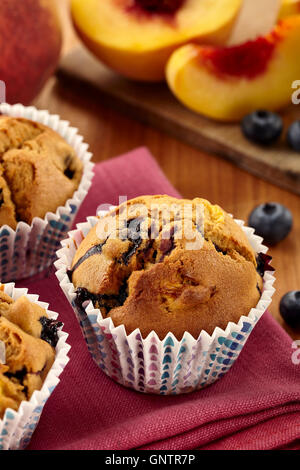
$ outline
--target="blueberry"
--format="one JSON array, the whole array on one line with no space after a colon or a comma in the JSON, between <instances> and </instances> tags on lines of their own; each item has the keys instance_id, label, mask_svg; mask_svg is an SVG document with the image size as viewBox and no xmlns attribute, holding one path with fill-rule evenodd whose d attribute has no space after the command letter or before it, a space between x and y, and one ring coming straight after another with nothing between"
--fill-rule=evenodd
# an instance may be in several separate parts
<instances>
[{"instance_id":1,"label":"blueberry","mask_svg":"<svg viewBox=\"0 0 300 470\"><path fill-rule=\"evenodd\" d=\"M289 128L287 134L287 141L290 147L294 150L298 152L300 152L300 121L295 121Z\"/></svg>"},{"instance_id":2,"label":"blueberry","mask_svg":"<svg viewBox=\"0 0 300 470\"><path fill-rule=\"evenodd\" d=\"M259 276L264 277L265 272L268 271L275 271L275 268L270 265L271 261L272 261L272 257L266 254L262 253L258 253L256 260L257 262L257 272L261 275Z\"/></svg>"},{"instance_id":3,"label":"blueberry","mask_svg":"<svg viewBox=\"0 0 300 470\"><path fill-rule=\"evenodd\" d=\"M285 239L292 229L293 219L291 212L286 207L281 204L273 202L265 203L258 206L252 211L249 217L249 226L253 227L258 235L262 237L267 244L274 245Z\"/></svg>"},{"instance_id":4,"label":"blueberry","mask_svg":"<svg viewBox=\"0 0 300 470\"><path fill-rule=\"evenodd\" d=\"M300 291L291 291L283 296L280 302L280 311L281 315L287 324L293 328L300 328Z\"/></svg>"},{"instance_id":5,"label":"blueberry","mask_svg":"<svg viewBox=\"0 0 300 470\"><path fill-rule=\"evenodd\" d=\"M63 326L63 323L59 321L48 318L49 317L42 316L39 320L42 326L41 339L49 343L52 347L56 347L59 338L58 337L58 333L59 329Z\"/></svg>"},{"instance_id":6,"label":"blueberry","mask_svg":"<svg viewBox=\"0 0 300 470\"><path fill-rule=\"evenodd\" d=\"M278 114L274 113L264 110L258 110L244 117L241 124L243 133L244 133L245 137L254 142L265 145L269 145L275 142L280 136L282 132L283 128L283 122L281 118Z\"/></svg>"}]
</instances>

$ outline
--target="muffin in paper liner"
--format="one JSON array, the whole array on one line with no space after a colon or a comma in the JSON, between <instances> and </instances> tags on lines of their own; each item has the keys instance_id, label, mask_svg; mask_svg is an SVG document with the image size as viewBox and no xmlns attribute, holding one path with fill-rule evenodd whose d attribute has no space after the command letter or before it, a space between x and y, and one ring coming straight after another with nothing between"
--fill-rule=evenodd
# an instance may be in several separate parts
<instances>
[{"instance_id":1,"label":"muffin in paper liner","mask_svg":"<svg viewBox=\"0 0 300 470\"><path fill-rule=\"evenodd\" d=\"M41 123L51 128L63 137L69 145L73 147L78 157L83 162L83 175L79 186L71 198L67 200L64 206L58 207L55 213L48 212L44 218L35 217L30 225L24 222L19 222L15 230L6 225L0 227L0 278L3 283L29 277L51 266L55 258L55 254L62 240L70 229L80 206L87 194L92 182L94 165L91 161L92 155L88 150L88 145L83 142L83 137L78 134L78 130L70 126L69 122L62 120L56 115L51 115L47 110L37 110L34 106L25 107L21 104L11 105L3 102L0 106L0 113L7 116L20 117Z\"/></svg>"},{"instance_id":2,"label":"muffin in paper liner","mask_svg":"<svg viewBox=\"0 0 300 470\"><path fill-rule=\"evenodd\" d=\"M99 217L89 217L86 223L78 224L77 229L70 232L68 238L62 242L62 248L57 253L58 260L54 263L57 270L56 275L65 294L73 308L79 322L89 350L96 364L110 377L118 383L141 392L165 395L187 393L204 387L214 382L223 376L227 372L238 357L251 332L270 304L272 296L275 291L273 284L275 279L272 271L266 271L264 275L263 293L256 307L251 309L248 316L242 316L237 324L229 322L225 330L216 327L212 335L203 330L197 339L186 331L180 341L170 332L162 341L153 330L144 340L138 328L127 336L124 325L115 326L110 318L103 318L99 309L95 309L91 301L84 309L79 309L75 302L76 296L74 285L69 281L68 272L77 248L91 229L99 221ZM268 249L262 243L262 238L255 235L253 228L245 227L243 221L235 220L242 228L256 253L266 253ZM103 211L99 216L104 216Z\"/></svg>"},{"instance_id":3,"label":"muffin in paper liner","mask_svg":"<svg viewBox=\"0 0 300 470\"><path fill-rule=\"evenodd\" d=\"M57 334L59 339L56 348L55 360L45 379L41 390L36 390L28 401L22 401L18 410L6 409L3 419L0 419L0 450L21 450L26 448L30 441L31 437L37 426L44 406L53 391L60 381L59 377L67 364L69 360L68 353L71 347L67 343L68 334L60 329ZM4 287L4 291L15 300L24 295L32 302L36 303L46 310L48 317L52 319L57 319L58 313L48 310L48 304L38 300L38 296L33 294L27 294L28 290L24 288L15 288L14 282L0 286Z\"/></svg>"}]
</instances>

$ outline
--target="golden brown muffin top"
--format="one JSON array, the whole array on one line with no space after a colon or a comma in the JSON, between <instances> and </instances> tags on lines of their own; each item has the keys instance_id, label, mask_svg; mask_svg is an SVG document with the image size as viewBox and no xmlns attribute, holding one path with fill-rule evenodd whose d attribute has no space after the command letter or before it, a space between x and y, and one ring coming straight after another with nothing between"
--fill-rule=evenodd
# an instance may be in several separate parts
<instances>
[{"instance_id":1,"label":"golden brown muffin top","mask_svg":"<svg viewBox=\"0 0 300 470\"><path fill-rule=\"evenodd\" d=\"M24 295L15 301L0 289L0 420L4 416L6 408L18 409L21 401L30 399L35 390L40 390L45 379L55 359L55 347L58 339L57 332L62 325L61 323L48 318L45 309L36 304L29 301Z\"/></svg>"},{"instance_id":2,"label":"golden brown muffin top","mask_svg":"<svg viewBox=\"0 0 300 470\"><path fill-rule=\"evenodd\" d=\"M206 199L180 200L166 196L144 196L126 202L102 218L81 243L75 255L69 275L77 291L77 303L80 309L86 300L92 300L95 307L100 308L103 316L111 317L115 326L124 325L128 335L138 327L144 337L153 330L162 338L171 331L179 340L186 330L196 338L202 330L212 333L216 326L225 328L229 321L237 322L242 315L248 315L251 308L256 306L261 294L262 280L256 269L256 259L255 254L244 232L228 214L217 205L212 205Z\"/></svg>"},{"instance_id":3,"label":"golden brown muffin top","mask_svg":"<svg viewBox=\"0 0 300 470\"><path fill-rule=\"evenodd\" d=\"M0 226L6 224L15 229L18 221L23 221L31 224L34 217L44 217L47 212L56 212L57 207L65 205L67 199L71 198L78 187L82 176L83 167L73 148L58 134L47 126L26 119L1 116L0 121Z\"/></svg>"}]
</instances>

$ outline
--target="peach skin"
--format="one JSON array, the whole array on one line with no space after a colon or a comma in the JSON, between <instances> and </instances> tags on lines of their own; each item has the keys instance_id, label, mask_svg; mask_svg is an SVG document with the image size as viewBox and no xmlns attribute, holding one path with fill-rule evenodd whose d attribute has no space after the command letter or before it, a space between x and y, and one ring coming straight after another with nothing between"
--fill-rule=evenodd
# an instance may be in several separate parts
<instances>
[{"instance_id":1,"label":"peach skin","mask_svg":"<svg viewBox=\"0 0 300 470\"><path fill-rule=\"evenodd\" d=\"M291 102L292 84L296 77L300 77L300 63L299 59L300 43L300 15L286 18L277 25L270 34L242 44L238 46L226 47L214 47L191 44L183 46L173 53L167 65L166 73L168 85L178 99L189 108L210 118L223 121L238 121L246 114L258 109L265 108L269 110L277 110L286 106Z\"/></svg>"},{"instance_id":2,"label":"peach skin","mask_svg":"<svg viewBox=\"0 0 300 470\"><path fill-rule=\"evenodd\" d=\"M7 95L5 100L12 104L16 103L29 104L38 94L48 79L54 72L59 60L62 43L62 34L59 20L53 0L1 0L0 7L0 47L1 51L0 72L0 80L5 81Z\"/></svg>"},{"instance_id":3,"label":"peach skin","mask_svg":"<svg viewBox=\"0 0 300 470\"><path fill-rule=\"evenodd\" d=\"M241 4L241 0L145 0L71 0L71 12L74 25L84 44L104 63L121 74L132 79L144 81L160 81L165 79L165 66L170 55L176 48L192 40L206 42L214 44L224 44L228 36Z\"/></svg>"}]
</instances>

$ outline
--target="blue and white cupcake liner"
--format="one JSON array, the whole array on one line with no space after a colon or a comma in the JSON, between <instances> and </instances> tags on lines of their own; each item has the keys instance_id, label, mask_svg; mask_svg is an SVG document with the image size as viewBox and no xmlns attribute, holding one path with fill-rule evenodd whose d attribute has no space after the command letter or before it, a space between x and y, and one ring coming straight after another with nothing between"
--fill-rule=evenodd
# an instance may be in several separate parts
<instances>
[{"instance_id":1,"label":"blue and white cupcake liner","mask_svg":"<svg viewBox=\"0 0 300 470\"><path fill-rule=\"evenodd\" d=\"M78 130L70 126L69 122L61 120L58 115L51 115L45 110L38 110L32 106L26 107L20 104L14 105L3 103L0 106L0 113L10 116L26 118L43 124L51 128L63 137L69 145L73 147L78 157L83 162L83 174L81 182L77 190L64 206L58 207L55 213L47 213L44 219L35 217L30 225L24 222L19 222L15 230L6 225L0 227L0 276L1 282L9 282L29 277L51 266L55 258L55 254L61 242L71 228L75 217L92 183L94 165L91 161L92 155L88 150L88 145L83 142L83 137L78 134Z\"/></svg>"},{"instance_id":2,"label":"blue and white cupcake liner","mask_svg":"<svg viewBox=\"0 0 300 470\"><path fill-rule=\"evenodd\" d=\"M58 333L59 340L56 346L56 354L54 363L48 373L41 390L35 391L29 401L22 401L18 410L6 409L3 419L0 419L0 450L22 450L26 448L37 426L45 404L48 399L59 382L59 378L62 372L69 360L68 353L71 347L67 343L68 334L61 330ZM58 313L48 310L48 304L43 302L39 301L37 295L29 294L27 289L23 288L15 288L14 282L0 286L10 296L15 300L24 295L32 302L36 303L46 310L48 317L52 319L57 319Z\"/></svg>"},{"instance_id":3,"label":"blue and white cupcake liner","mask_svg":"<svg viewBox=\"0 0 300 470\"><path fill-rule=\"evenodd\" d=\"M62 249L57 252L58 259L55 264L57 270L56 274L61 287L73 308L90 352L97 365L110 377L118 383L141 392L165 395L170 394L181 394L200 389L214 382L224 376L235 362L242 350L253 329L270 304L272 296L275 291L273 284L275 280L273 272L267 271L264 275L264 285L261 297L256 307L251 309L247 317L242 315L238 323L229 322L225 330L217 327L211 336L204 329L196 340L186 331L179 342L171 332L161 341L153 330L144 340L139 329L127 335L123 325L115 327L111 318L103 318L99 309L95 309L91 301L82 312L75 304L76 295L74 286L70 281L67 273L70 268L76 251L81 242L89 232L99 221L99 217L89 217L87 222L77 225L77 229L69 233L69 238L62 242ZM266 253L268 249L262 243L262 238L255 235L253 228L245 227L243 221L235 220L242 228L256 253Z\"/></svg>"}]
</instances>

